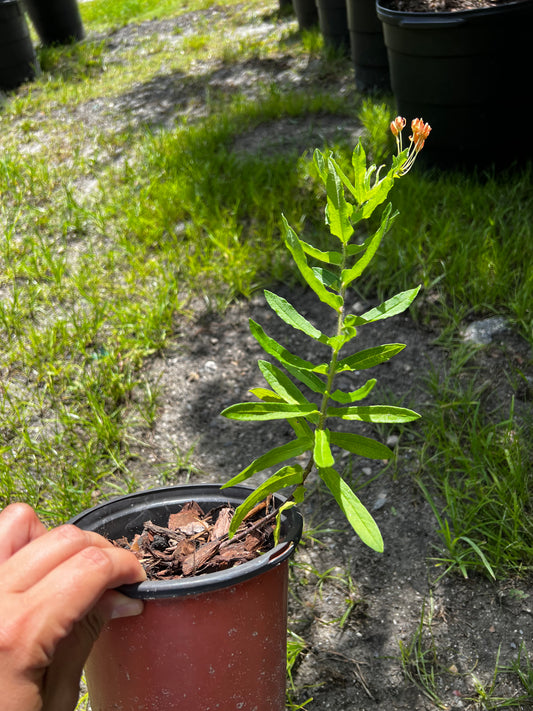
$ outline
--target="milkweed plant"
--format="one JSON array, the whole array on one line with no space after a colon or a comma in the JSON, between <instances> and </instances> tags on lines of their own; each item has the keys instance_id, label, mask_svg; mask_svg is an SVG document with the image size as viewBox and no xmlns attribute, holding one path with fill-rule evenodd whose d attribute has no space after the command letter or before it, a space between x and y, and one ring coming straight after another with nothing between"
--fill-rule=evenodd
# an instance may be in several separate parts
<instances>
[{"instance_id":1,"label":"milkweed plant","mask_svg":"<svg viewBox=\"0 0 533 711\"><path fill-rule=\"evenodd\" d=\"M375 387L376 379L369 379L349 393L335 387L336 377L342 373L363 371L389 360L405 348L404 344L390 343L365 349L343 357L341 352L356 336L358 327L400 314L410 306L421 287L401 292L359 316L346 310L346 295L349 288L363 274L398 214L389 202L382 210L377 229L361 242L355 238L356 232L386 200L394 182L410 170L432 128L420 118L412 120L408 148L402 146L402 132L407 121L397 116L390 125L397 147L391 166L384 175L385 167L367 166L367 158L360 140L352 155L353 181L342 170L331 152L314 151L314 165L326 191L325 223L337 248L323 252L299 237L282 216L285 243L304 280L320 300L331 309L331 333L323 333L285 299L267 290L264 294L268 305L283 322L328 348L329 360L316 363L304 359L271 338L259 324L250 319L250 331L262 348L281 368L267 360L258 360L258 366L268 386L254 388L250 391L258 400L231 405L221 413L224 417L241 421L287 420L294 433L293 439L262 454L223 486L228 487L242 482L257 473L278 465L283 465L255 489L235 512L229 532L233 535L250 510L269 495L291 487L292 492L278 511L278 530L281 511L306 499L308 476L315 470L362 541L376 551L383 551L383 540L376 522L335 467L334 447L367 458L383 460L393 456L393 452L381 442L354 432L336 431L335 422L339 420L369 423L407 423L420 417L410 409L387 405L360 405ZM290 462L304 454L305 466ZM310 395L303 393L300 384L305 386Z\"/></svg>"}]
</instances>

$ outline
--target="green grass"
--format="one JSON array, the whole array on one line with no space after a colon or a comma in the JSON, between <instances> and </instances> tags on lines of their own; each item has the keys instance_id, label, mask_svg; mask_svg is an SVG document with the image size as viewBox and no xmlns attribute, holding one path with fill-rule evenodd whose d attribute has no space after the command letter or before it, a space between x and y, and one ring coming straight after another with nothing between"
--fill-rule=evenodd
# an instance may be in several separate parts
<instances>
[{"instance_id":1,"label":"green grass","mask_svg":"<svg viewBox=\"0 0 533 711\"><path fill-rule=\"evenodd\" d=\"M322 195L310 161L312 148L283 150L262 143L258 152L244 139L269 122L289 126L303 116L360 116L368 152L379 163L389 152L388 125L393 113L391 97L348 97L328 90L328 79L348 69L346 60L324 49L318 32L297 36L278 31L272 5L261 0L227 4L207 19L195 15L194 33L184 32L179 22L168 40L147 31L136 48L125 48L110 61L109 45L114 31L125 24L184 14L214 5L208 1L92 2L80 5L88 39L70 47L39 48L42 76L5 98L1 109L5 119L0 166L2 240L0 246L1 400L0 503L25 498L49 523L61 521L100 497L137 486L130 472L132 425L153 423L157 393L139 375L145 357L165 347L177 318L186 323L190 299L199 296L214 310L276 281L295 279L280 242L280 217L283 212L295 229L314 241L322 224ZM518 421L515 413L488 413L477 387L460 376L469 372L455 344L464 320L496 313L507 316L533 345L533 297L530 168L521 170L477 176L415 172L394 189L392 199L402 214L377 257L363 295L386 295L420 282L424 288L412 313L417 319L438 324L456 372L435 378L426 387L433 402L417 430L432 446L421 445L426 490L433 503L444 547L440 554L445 569L517 574L531 565L531 493L526 477L532 454L527 422ZM208 67L220 69L284 56L312 63L319 84L311 92L259 84L247 95L210 88ZM179 82L182 119L167 128L153 126L135 114L142 88L158 81L171 87L174 76ZM254 22L271 22L272 34L264 39L238 37L244 13L253 11ZM88 124L82 141L76 109L96 105L107 107ZM334 146L340 162L348 165L352 147L344 143ZM133 401L134 388L145 396Z\"/></svg>"},{"instance_id":2,"label":"green grass","mask_svg":"<svg viewBox=\"0 0 533 711\"><path fill-rule=\"evenodd\" d=\"M361 119L366 149L378 164L389 154L388 124L395 113L391 97L346 95L330 90L331 78L351 70L348 60L324 49L319 33L279 30L274 4L263 0L217 4L210 0L94 0L79 4L88 39L72 46L37 49L43 74L1 100L3 127L0 145L0 507L15 499L28 501L48 524L58 523L107 496L139 487L131 471L134 432L152 427L157 416L158 386L144 380L141 365L173 340L177 322L186 334L191 300L201 297L208 308L219 310L273 282L296 280L280 241L281 212L301 235L315 242L323 228L322 193L310 161L315 144L280 151L279 126L302 128L301 117L333 115ZM425 386L423 418L405 437L420 462L417 476L434 512L440 543L434 554L432 574L511 576L518 590L533 566L531 406L492 411L472 352L460 344L459 333L465 321L494 314L506 316L533 347L533 264L531 166L499 173L471 175L414 172L395 187L390 197L401 215L378 254L361 296L387 296L418 283L424 287L411 313L417 322L435 324L449 364L442 372L431 374ZM288 57L304 65L315 83L301 89L259 84L239 90L214 89L209 80L215 72ZM405 671L437 703L435 648L422 621L419 630L401 651ZM515 664L495 668L495 678L478 682L475 701L484 708L502 707L497 681L509 674L520 680L526 696L532 694L531 664L524 649ZM137 45L112 53L113 34L126 24L176 17L176 28L166 37L148 23ZM143 89L161 85L162 95L179 112L176 123L158 124ZM344 626L356 600L350 577L337 580L345 602L334 624ZM270 37L242 37L238 31L247 12L256 24L271 23ZM256 149L245 139L272 121L278 141ZM196 469L193 452L175 452L175 467L187 476ZM292 636L288 671L294 670L306 641ZM341 164L349 166L352 146L342 141L333 146ZM217 9L208 16L180 16L208 8ZM89 117L81 136L80 114ZM532 365L529 359L520 366L525 373Z\"/></svg>"}]
</instances>

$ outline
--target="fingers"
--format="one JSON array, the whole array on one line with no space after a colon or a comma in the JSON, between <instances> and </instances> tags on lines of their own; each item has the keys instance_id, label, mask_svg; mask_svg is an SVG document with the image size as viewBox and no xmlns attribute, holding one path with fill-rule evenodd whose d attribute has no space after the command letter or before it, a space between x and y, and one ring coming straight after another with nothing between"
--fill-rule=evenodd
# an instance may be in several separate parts
<instances>
[{"instance_id":1,"label":"fingers","mask_svg":"<svg viewBox=\"0 0 533 711\"><path fill-rule=\"evenodd\" d=\"M106 549L118 551L111 543L96 533L82 530L72 525L67 524L51 530L38 538L31 541L14 556L5 562L3 566L3 576L12 592L22 592L30 588L44 578L53 571L57 570L72 557L87 549ZM136 582L141 578L137 577Z\"/></svg>"},{"instance_id":2,"label":"fingers","mask_svg":"<svg viewBox=\"0 0 533 711\"><path fill-rule=\"evenodd\" d=\"M16 503L8 505L0 514L0 565L30 542L46 533L46 527L40 522L32 508L26 504L22 503Z\"/></svg>"},{"instance_id":3,"label":"fingers","mask_svg":"<svg viewBox=\"0 0 533 711\"><path fill-rule=\"evenodd\" d=\"M73 623L83 619L99 600L98 614L103 620L115 616L126 616L127 609L124 601L117 598L101 598L106 590L125 584L139 582L145 579L146 575L140 564L132 553L116 547L110 546L104 548L88 547L66 560L23 594L29 609L40 611L41 621L41 634L45 649L53 650L60 638L70 633ZM132 603L130 610L141 611L137 603ZM122 615L120 609L123 605Z\"/></svg>"},{"instance_id":4,"label":"fingers","mask_svg":"<svg viewBox=\"0 0 533 711\"><path fill-rule=\"evenodd\" d=\"M79 691L79 680L86 660L94 642L98 636L104 623L112 618L140 614L143 608L142 600L134 600L112 590L105 593L92 611L79 622L75 624L71 634L60 642L57 647L52 665L47 670L45 680L43 698L43 711L71 711L75 708Z\"/></svg>"}]
</instances>

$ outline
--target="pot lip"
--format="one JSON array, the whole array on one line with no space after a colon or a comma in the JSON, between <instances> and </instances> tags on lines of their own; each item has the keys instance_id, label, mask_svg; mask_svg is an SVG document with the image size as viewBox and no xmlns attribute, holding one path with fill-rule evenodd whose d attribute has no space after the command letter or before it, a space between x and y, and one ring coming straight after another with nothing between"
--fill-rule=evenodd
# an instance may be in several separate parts
<instances>
[{"instance_id":1,"label":"pot lip","mask_svg":"<svg viewBox=\"0 0 533 711\"><path fill-rule=\"evenodd\" d=\"M129 585L119 586L119 590L130 597L141 599L166 599L211 592L225 588L229 588L264 573L286 561L293 553L301 537L303 522L302 516L295 506L281 514L285 529L277 546L252 560L222 571L173 580L163 581L147 581ZM229 502L238 504L255 489L245 484L221 489L222 485L207 483L169 486L143 490L112 498L96 505L78 514L69 520L69 523L88 530L94 530L104 515L108 521L114 511L123 512L128 508L132 513L141 512L146 521L150 506L142 504L145 499L151 500L153 506L160 505L178 505L194 499L208 501L212 507ZM287 500L281 494L274 494L275 501L279 506Z\"/></svg>"},{"instance_id":2,"label":"pot lip","mask_svg":"<svg viewBox=\"0 0 533 711\"><path fill-rule=\"evenodd\" d=\"M533 6L532 0L517 0L496 6L488 6L458 11L419 12L396 10L386 7L378 0L376 0L376 9L378 17L382 22L387 22L390 24L399 24L403 20L408 20L414 24L418 21L422 24L429 23L433 20L436 22L448 22L454 25L458 25L470 19L481 17L496 15L507 12L511 12L523 7Z\"/></svg>"}]
</instances>

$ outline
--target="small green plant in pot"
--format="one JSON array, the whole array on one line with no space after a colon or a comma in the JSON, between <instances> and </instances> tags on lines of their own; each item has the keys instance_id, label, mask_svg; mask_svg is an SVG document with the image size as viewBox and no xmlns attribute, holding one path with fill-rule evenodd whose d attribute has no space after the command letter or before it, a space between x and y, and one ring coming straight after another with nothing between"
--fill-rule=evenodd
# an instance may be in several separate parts
<instances>
[{"instance_id":1,"label":"small green plant in pot","mask_svg":"<svg viewBox=\"0 0 533 711\"><path fill-rule=\"evenodd\" d=\"M368 457L386 458L392 454L386 446L358 434L335 431L329 424L336 418L374 422L406 422L419 417L413 411L396 407L359 405L376 383L371 379L355 391L345 393L335 388L335 376L346 371L359 371L387 360L404 348L399 343L381 346L343 357L342 350L356 335L357 326L398 314L409 306L418 290L404 292L359 317L345 312L345 292L368 265L394 218L390 205L385 208L377 231L360 244L353 240L354 228L363 223L386 198L395 180L408 171L431 129L416 119L409 148L402 151L401 134L405 121L397 117L391 126L398 140L398 154L384 177L374 166L367 168L365 152L360 144L353 153L354 183L347 178L332 156L316 152L314 161L327 193L326 220L332 235L339 240L340 249L323 252L300 240L286 222L284 231L288 248L309 285L332 310L332 335L323 334L280 297L266 291L267 302L282 319L330 350L330 360L315 365L287 351L252 321L251 331L268 354L279 361L286 371L263 359L258 364L270 388L253 389L258 401L231 405L223 414L238 420L288 419L296 438L259 457L221 489L217 484L178 486L139 492L100 504L72 519L75 524L115 540L139 534L148 518L152 528L182 540L175 530L164 529L169 516L195 501L206 513L232 506L230 529L190 551L195 573L189 577L172 574L178 543L171 549L167 542L152 554L167 561L172 575L124 587L124 592L145 602L142 615L109 621L96 641L85 667L92 711L107 711L112 708L204 711L209 708L273 711L285 710L288 562L301 535L302 519L295 505L304 500L310 472L315 468L364 542L380 552L384 543L375 522L336 470L331 447L338 447ZM215 572L205 572L199 562L206 547L213 553L239 541L266 520L275 530L273 548L270 534L260 556ZM282 467L254 490L240 483L254 474L279 463ZM235 534L251 509L265 510L261 502L272 495L271 512ZM308 460L306 467L284 463L307 452ZM304 384L316 398L307 397L294 381ZM278 495L288 487L294 488L289 498ZM309 267L310 257L326 266Z\"/></svg>"},{"instance_id":2,"label":"small green plant in pot","mask_svg":"<svg viewBox=\"0 0 533 711\"><path fill-rule=\"evenodd\" d=\"M389 202L383 209L377 230L360 243L355 238L358 231L385 201L395 181L409 171L432 128L421 119L413 119L409 147L404 150L401 139L406 120L398 116L390 125L396 139L398 151L385 175L374 164L367 168L367 159L360 141L352 155L353 183L331 154L314 151L314 163L327 195L325 220L337 249L322 251L300 239L284 218L285 243L306 283L332 311L332 330L328 335L316 328L285 299L269 291L265 291L266 300L273 311L288 325L329 349L329 359L314 363L292 353L269 336L259 324L250 319L251 332L266 353L281 364L283 370L268 360L259 360L258 365L269 387L252 389L258 401L235 404L221 412L225 417L243 421L262 421L286 419L296 435L294 439L263 454L225 485L233 486L268 468L284 464L253 491L237 510L231 524L230 535L234 533L249 511L265 497L292 486L294 490L282 509L304 502L308 477L315 468L353 528L365 544L380 553L383 549L382 535L371 515L335 468L332 446L367 458L387 459L392 456L391 450L380 442L352 432L336 431L333 423L337 420L377 423L405 423L419 418L418 413L402 407L359 404L369 395L377 381L370 378L354 391L346 392L335 387L336 377L342 373L365 370L389 360L404 348L403 344L394 343L377 346L342 357L342 351L356 336L358 327L399 314L408 308L418 293L419 287L400 293L362 315L349 314L345 308L347 290L363 274L397 215ZM308 457L306 465L284 463L306 453ZM298 384L303 384L312 395L307 396Z\"/></svg>"}]
</instances>

